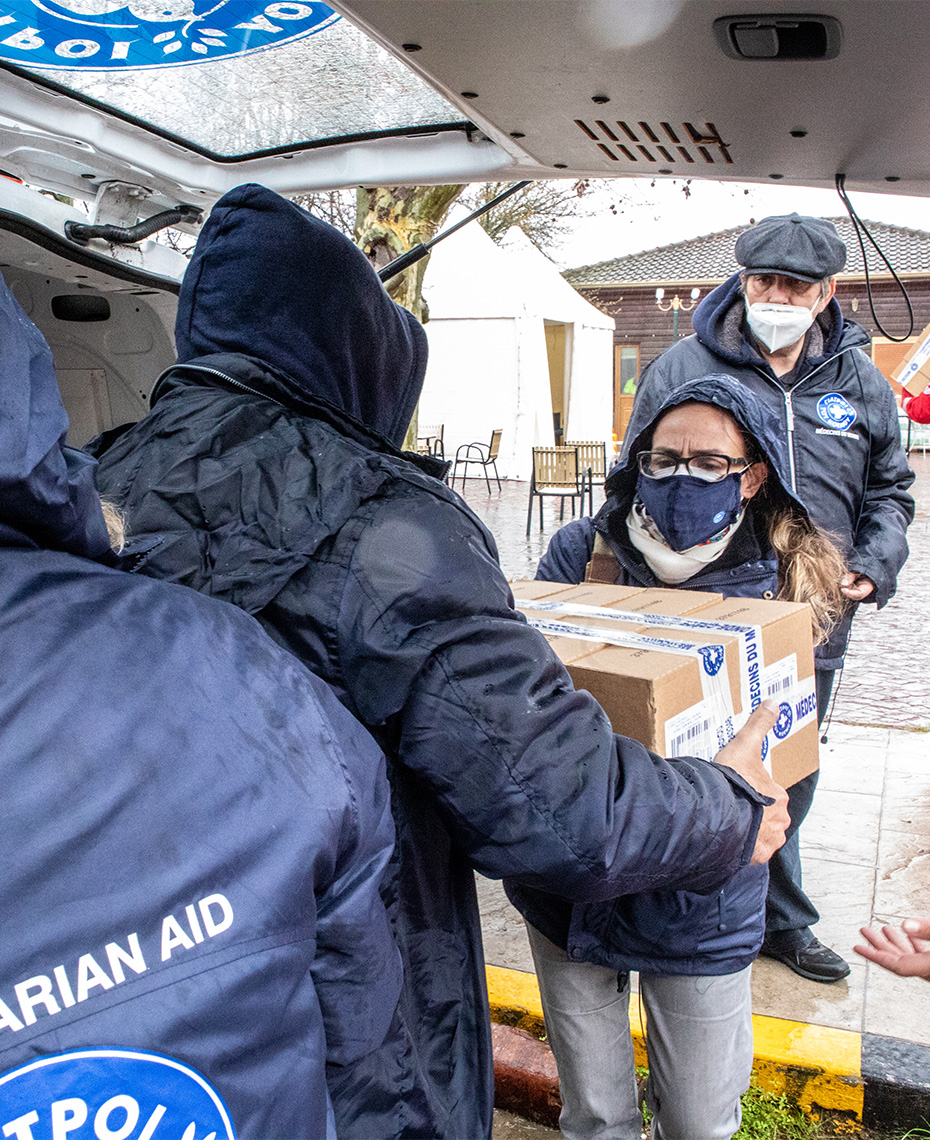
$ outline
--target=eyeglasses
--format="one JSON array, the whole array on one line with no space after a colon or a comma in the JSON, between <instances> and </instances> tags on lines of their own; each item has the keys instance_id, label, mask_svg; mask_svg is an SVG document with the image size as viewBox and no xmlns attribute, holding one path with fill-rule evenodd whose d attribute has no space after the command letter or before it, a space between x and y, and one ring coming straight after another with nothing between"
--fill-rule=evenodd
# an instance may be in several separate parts
<instances>
[{"instance_id":1,"label":"eyeglasses","mask_svg":"<svg viewBox=\"0 0 930 1140\"><path fill-rule=\"evenodd\" d=\"M644 451L637 454L638 467L642 474L653 479L663 479L676 475L682 466L689 475L710 482L717 482L732 473L745 473L754 462L747 459L727 456L722 454L704 453L688 457L681 456L673 452L661 451Z\"/></svg>"}]
</instances>

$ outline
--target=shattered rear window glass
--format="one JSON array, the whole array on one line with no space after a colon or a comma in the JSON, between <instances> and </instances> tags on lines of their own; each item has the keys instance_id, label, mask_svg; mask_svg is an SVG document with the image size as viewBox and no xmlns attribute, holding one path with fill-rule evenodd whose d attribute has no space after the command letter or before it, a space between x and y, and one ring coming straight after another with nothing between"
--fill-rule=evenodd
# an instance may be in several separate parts
<instances>
[{"instance_id":1,"label":"shattered rear window glass","mask_svg":"<svg viewBox=\"0 0 930 1140\"><path fill-rule=\"evenodd\" d=\"M23 2L0 1L0 58L214 155L231 158L297 145L460 124L461 113L387 52L322 3L251 3L241 0L75 0Z\"/></svg>"}]
</instances>

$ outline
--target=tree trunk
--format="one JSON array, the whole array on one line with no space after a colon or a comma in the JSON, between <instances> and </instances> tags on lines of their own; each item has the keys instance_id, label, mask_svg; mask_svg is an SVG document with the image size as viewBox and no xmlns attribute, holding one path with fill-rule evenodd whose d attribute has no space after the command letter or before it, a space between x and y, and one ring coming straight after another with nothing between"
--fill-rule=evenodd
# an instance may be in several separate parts
<instances>
[{"instance_id":1,"label":"tree trunk","mask_svg":"<svg viewBox=\"0 0 930 1140\"><path fill-rule=\"evenodd\" d=\"M357 192L357 213L354 241L379 271L395 258L420 243L426 243L433 238L452 204L465 188L461 184L420 187L361 187ZM392 297L424 322L429 318L422 299L422 282L428 258L424 258L387 285Z\"/></svg>"},{"instance_id":2,"label":"tree trunk","mask_svg":"<svg viewBox=\"0 0 930 1140\"><path fill-rule=\"evenodd\" d=\"M357 208L354 241L379 271L400 255L420 243L426 243L433 238L452 204L465 188L461 184L419 187L360 187L357 192ZM428 312L422 296L422 282L429 258L425 257L386 285L393 299L411 312L424 324L428 319ZM416 412L404 442L405 448L413 449L416 445L417 417Z\"/></svg>"}]
</instances>

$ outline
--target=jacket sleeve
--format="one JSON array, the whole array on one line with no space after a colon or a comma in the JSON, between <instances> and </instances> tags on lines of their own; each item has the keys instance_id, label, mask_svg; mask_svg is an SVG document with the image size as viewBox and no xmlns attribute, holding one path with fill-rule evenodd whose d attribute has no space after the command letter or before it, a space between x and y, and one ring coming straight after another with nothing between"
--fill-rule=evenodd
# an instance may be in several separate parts
<instances>
[{"instance_id":1,"label":"jacket sleeve","mask_svg":"<svg viewBox=\"0 0 930 1140\"><path fill-rule=\"evenodd\" d=\"M511 592L501 572L491 538L469 511L421 493L414 502L386 501L358 519L338 621L343 684L366 724L390 723L401 764L427 787L455 840L481 872L591 901L666 885L708 890L721 884L749 860L765 801L729 770L701 761L666 762L632 741L614 735L602 710L588 694L575 691L564 668L541 636L513 609Z\"/></svg>"},{"instance_id":2,"label":"jacket sleeve","mask_svg":"<svg viewBox=\"0 0 930 1140\"><path fill-rule=\"evenodd\" d=\"M574 584L583 583L594 545L595 533L593 519L588 516L584 516L568 523L554 534L543 557L540 561L535 576L537 580Z\"/></svg>"},{"instance_id":3,"label":"jacket sleeve","mask_svg":"<svg viewBox=\"0 0 930 1140\"><path fill-rule=\"evenodd\" d=\"M876 585L874 600L880 609L894 595L897 576L908 556L906 531L915 514L914 501L908 490L915 478L902 449L894 394L888 382L876 371L876 397L869 413L871 427L869 465L866 477L866 487L855 536L855 544L849 559L850 569L870 578Z\"/></svg>"},{"instance_id":4,"label":"jacket sleeve","mask_svg":"<svg viewBox=\"0 0 930 1140\"><path fill-rule=\"evenodd\" d=\"M393 852L395 835L384 759L374 741L322 683L315 691L321 717L321 731L327 734L332 767L341 774L346 801L340 813L337 794L329 805L316 773L309 796L332 821L334 841L325 866L326 878L317 891L316 955L311 969L324 1022L327 1064L347 1065L377 1047L388 1030L401 989L402 967L390 920L380 894L384 872Z\"/></svg>"}]
</instances>

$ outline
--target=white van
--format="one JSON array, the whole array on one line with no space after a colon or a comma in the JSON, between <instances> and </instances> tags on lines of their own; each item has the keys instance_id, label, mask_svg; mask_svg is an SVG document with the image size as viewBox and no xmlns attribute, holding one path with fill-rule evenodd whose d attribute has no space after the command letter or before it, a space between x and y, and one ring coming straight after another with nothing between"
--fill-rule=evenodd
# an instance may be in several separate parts
<instances>
[{"instance_id":1,"label":"white van","mask_svg":"<svg viewBox=\"0 0 930 1140\"><path fill-rule=\"evenodd\" d=\"M681 176L831 186L840 172L851 190L930 193L930 23L926 0L681 0L347 0L334 4L237 0L0 0L0 270L52 347L76 446L105 428L143 416L150 385L173 360L174 298L187 261L182 254L143 235L169 224L192 235L214 201L239 182L259 182L287 196L317 188L563 177Z\"/></svg>"}]
</instances>

